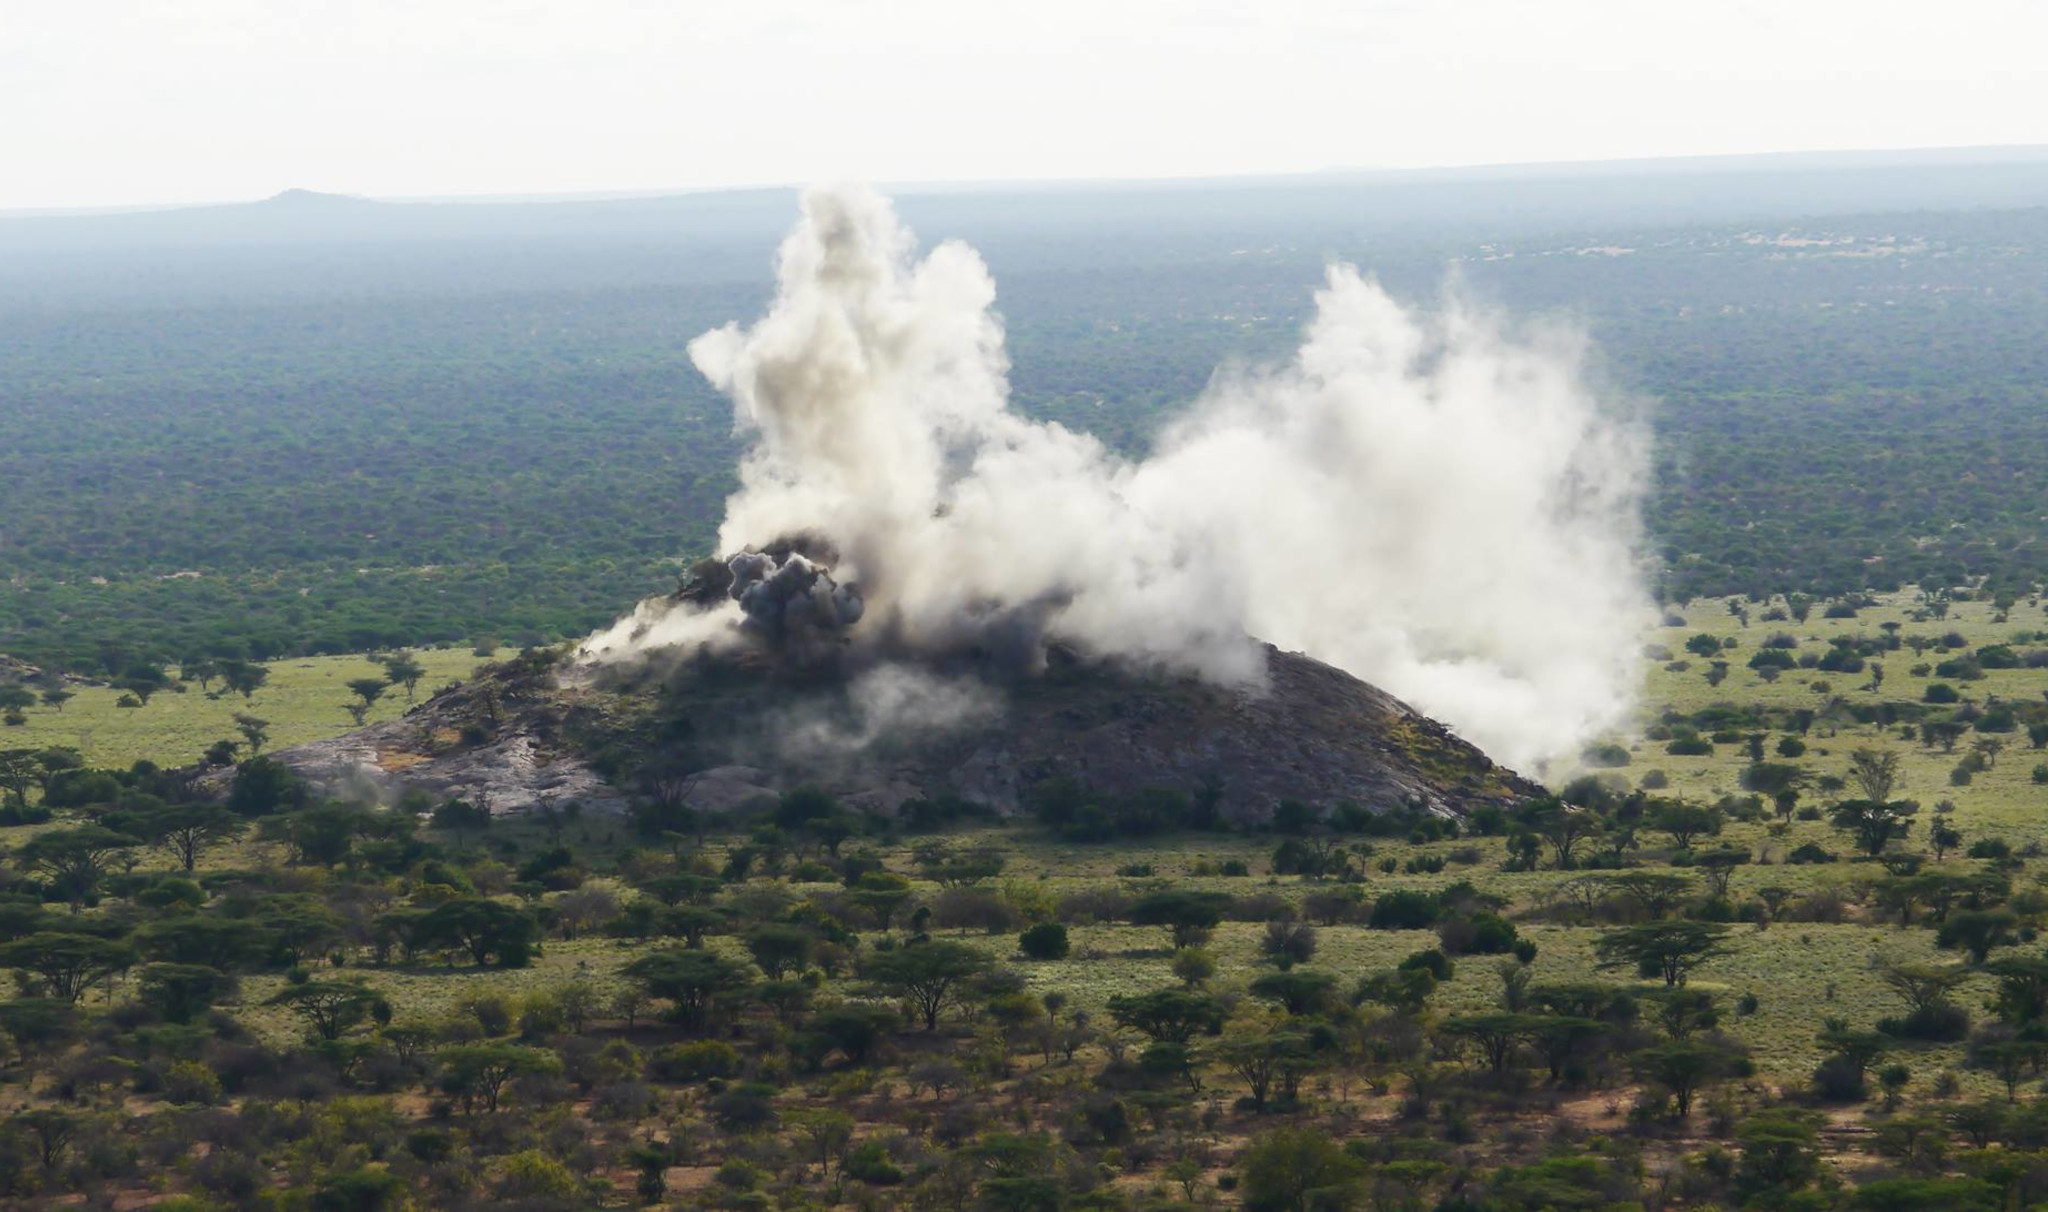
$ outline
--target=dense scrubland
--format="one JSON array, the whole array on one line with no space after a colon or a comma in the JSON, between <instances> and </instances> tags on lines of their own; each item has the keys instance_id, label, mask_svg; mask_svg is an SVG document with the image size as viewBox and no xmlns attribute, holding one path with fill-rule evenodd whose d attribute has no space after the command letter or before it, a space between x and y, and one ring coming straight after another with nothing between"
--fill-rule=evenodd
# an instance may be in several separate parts
<instances>
[{"instance_id":1,"label":"dense scrubland","mask_svg":"<svg viewBox=\"0 0 2048 1212\"><path fill-rule=\"evenodd\" d=\"M467 651L281 663L248 695L178 670L139 707L98 706L114 686L23 709L40 747L8 750L4 963L14 968L0 1181L19 1200L76 1192L110 1206L171 1194L193 1206L483 1206L1355 1207L2000 1206L2036 1199L2047 960L2035 939L2048 908L2037 869L2048 825L2048 617L2039 598L1914 591L1882 598L1691 599L1652 636L1640 727L1549 773L1559 797L1455 821L1407 811L1289 804L1258 830L1199 828L1201 789L1171 788L1128 802L1067 785L1036 788L1027 813L1003 822L946 799L867 817L803 789L714 818L653 798L620 817L563 806L497 821L459 801L382 807L312 801L226 717L349 721L353 704L382 714L481 658ZM177 762L226 771L239 758L225 804L198 798ZM94 759L46 746L76 713Z\"/></svg>"}]
</instances>

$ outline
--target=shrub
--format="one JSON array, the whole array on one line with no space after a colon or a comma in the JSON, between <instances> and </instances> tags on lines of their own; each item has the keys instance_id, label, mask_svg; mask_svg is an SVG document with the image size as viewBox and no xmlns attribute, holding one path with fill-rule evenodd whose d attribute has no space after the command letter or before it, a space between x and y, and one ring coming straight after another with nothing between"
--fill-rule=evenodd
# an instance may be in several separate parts
<instances>
[{"instance_id":1,"label":"shrub","mask_svg":"<svg viewBox=\"0 0 2048 1212\"><path fill-rule=\"evenodd\" d=\"M1831 1056L1822 1062L1813 1072L1813 1084L1816 1095L1824 1101L1835 1102L1861 1102L1867 1098L1867 1087L1865 1083L1863 1066L1847 1056Z\"/></svg>"},{"instance_id":2,"label":"shrub","mask_svg":"<svg viewBox=\"0 0 2048 1212\"><path fill-rule=\"evenodd\" d=\"M1426 893L1413 890L1399 890L1382 894L1375 901L1368 923L1371 929L1395 930L1408 929L1426 929L1434 922L1438 911L1437 899Z\"/></svg>"},{"instance_id":3,"label":"shrub","mask_svg":"<svg viewBox=\"0 0 2048 1212\"><path fill-rule=\"evenodd\" d=\"M1398 964L1397 969L1403 971L1416 970L1427 971L1439 982L1449 981L1453 977L1454 968L1448 956L1438 949L1428 949L1413 953Z\"/></svg>"},{"instance_id":4,"label":"shrub","mask_svg":"<svg viewBox=\"0 0 2048 1212\"><path fill-rule=\"evenodd\" d=\"M764 1083L746 1083L732 1088L710 1100L709 1109L715 1122L727 1132L745 1132L773 1127L778 1120L775 1104L777 1087Z\"/></svg>"},{"instance_id":5,"label":"shrub","mask_svg":"<svg viewBox=\"0 0 2048 1212\"><path fill-rule=\"evenodd\" d=\"M1582 752L1582 760L1588 767L1605 768L1615 768L1629 765L1631 756L1627 748L1621 745L1609 743L1590 746Z\"/></svg>"},{"instance_id":6,"label":"shrub","mask_svg":"<svg viewBox=\"0 0 2048 1212\"><path fill-rule=\"evenodd\" d=\"M1838 857L1817 843L1807 842L1791 851L1787 858L1787 863L1795 865L1830 863L1837 861Z\"/></svg>"},{"instance_id":7,"label":"shrub","mask_svg":"<svg viewBox=\"0 0 2048 1212\"><path fill-rule=\"evenodd\" d=\"M741 1064L739 1053L731 1045L718 1041L701 1041L667 1046L658 1050L650 1057L647 1068L649 1076L659 1081L675 1083L689 1083L731 1077L739 1072Z\"/></svg>"},{"instance_id":8,"label":"shrub","mask_svg":"<svg viewBox=\"0 0 2048 1212\"><path fill-rule=\"evenodd\" d=\"M1472 954L1477 955L1504 954L1511 950L1517 941L1515 926L1495 914L1481 913L1468 917L1452 918L1442 923L1438 930L1441 950L1448 955Z\"/></svg>"},{"instance_id":9,"label":"shrub","mask_svg":"<svg viewBox=\"0 0 2048 1212\"><path fill-rule=\"evenodd\" d=\"M1044 922L1023 931L1019 937L1019 949L1028 959L1054 961L1066 959L1070 952L1070 944L1067 927L1063 924L1055 922Z\"/></svg>"},{"instance_id":10,"label":"shrub","mask_svg":"<svg viewBox=\"0 0 2048 1212\"><path fill-rule=\"evenodd\" d=\"M1713 752L1713 745L1706 739L1696 736L1685 736L1672 740L1666 747L1666 753L1675 756L1710 756Z\"/></svg>"},{"instance_id":11,"label":"shrub","mask_svg":"<svg viewBox=\"0 0 2048 1212\"><path fill-rule=\"evenodd\" d=\"M509 1003L503 995L493 992L485 992L467 996L459 1003L459 1007L470 1015L487 1036L496 1037L508 1034L514 1019Z\"/></svg>"},{"instance_id":12,"label":"shrub","mask_svg":"<svg viewBox=\"0 0 2048 1212\"><path fill-rule=\"evenodd\" d=\"M886 1186L901 1183L905 1173L889 1157L883 1144L878 1141L867 1141L850 1151L842 1163L842 1172L854 1180L877 1186Z\"/></svg>"},{"instance_id":13,"label":"shrub","mask_svg":"<svg viewBox=\"0 0 2048 1212\"><path fill-rule=\"evenodd\" d=\"M211 1069L196 1061L181 1061L171 1065L165 1073L163 1081L163 1095L166 1101L176 1104L197 1104L211 1106L219 1102L223 1093L221 1081Z\"/></svg>"},{"instance_id":14,"label":"shrub","mask_svg":"<svg viewBox=\"0 0 2048 1212\"><path fill-rule=\"evenodd\" d=\"M1905 1039L1932 1042L1956 1042L1968 1037L1971 1016L1962 1007L1950 1002L1934 1002L1916 1009L1903 1018L1890 1018L1879 1021L1878 1028L1883 1033Z\"/></svg>"}]
</instances>

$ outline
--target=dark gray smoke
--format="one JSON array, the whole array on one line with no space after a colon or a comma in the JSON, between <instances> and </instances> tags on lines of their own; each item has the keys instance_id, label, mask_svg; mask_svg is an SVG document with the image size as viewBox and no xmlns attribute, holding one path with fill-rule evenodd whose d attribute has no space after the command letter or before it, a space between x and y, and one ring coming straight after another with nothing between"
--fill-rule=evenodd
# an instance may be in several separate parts
<instances>
[{"instance_id":1,"label":"dark gray smoke","mask_svg":"<svg viewBox=\"0 0 2048 1212\"><path fill-rule=\"evenodd\" d=\"M864 602L856 587L838 584L824 566L813 562L800 553L791 552L780 560L766 552L744 552L726 561L732 578L729 594L742 611L741 627L774 648L805 660L829 653L864 613Z\"/></svg>"}]
</instances>

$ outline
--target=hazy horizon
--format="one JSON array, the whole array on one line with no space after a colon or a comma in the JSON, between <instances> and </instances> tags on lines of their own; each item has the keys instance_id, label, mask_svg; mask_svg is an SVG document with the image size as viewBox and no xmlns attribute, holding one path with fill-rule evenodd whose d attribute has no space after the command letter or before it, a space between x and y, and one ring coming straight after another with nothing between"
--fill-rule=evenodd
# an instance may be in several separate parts
<instances>
[{"instance_id":1,"label":"hazy horizon","mask_svg":"<svg viewBox=\"0 0 2048 1212\"><path fill-rule=\"evenodd\" d=\"M457 0L425 10L384 0L319 12L246 0L200 0L171 10L127 0L94 0L19 14L0 33L0 153L14 170L0 190L0 211L186 205L261 198L291 187L392 199L662 193L839 181L983 183L1174 180L1841 150L2020 146L2048 143L2048 81L2032 58L2048 14L2016 0L1962 0L1930 29L1922 6L1899 2L1645 6L1597 0L1534 7L1486 0L1437 5L1294 0L1255 9L1136 0L1105 7L1058 0L1001 12L915 1L881 10L795 0L699 11L614 0L578 6Z\"/></svg>"},{"instance_id":2,"label":"hazy horizon","mask_svg":"<svg viewBox=\"0 0 2048 1212\"><path fill-rule=\"evenodd\" d=\"M1119 177L1001 177L977 179L860 182L890 194L911 196L952 193L1109 190L1186 187L1199 188L1247 184L1383 183L1395 184L1641 173L1811 171L1844 170L1926 164L1932 167L2025 164L2048 160L2048 142L1907 147L1830 148L1575 160L1511 161L1429 165L1413 167L1349 166L1315 171ZM706 186L689 185L443 194L373 194L345 189L317 190L287 182L264 194L174 201L143 199L92 205L0 207L0 218L137 214L282 201L292 197L402 205L509 205L646 201L705 195L798 192L819 182L791 180Z\"/></svg>"}]
</instances>

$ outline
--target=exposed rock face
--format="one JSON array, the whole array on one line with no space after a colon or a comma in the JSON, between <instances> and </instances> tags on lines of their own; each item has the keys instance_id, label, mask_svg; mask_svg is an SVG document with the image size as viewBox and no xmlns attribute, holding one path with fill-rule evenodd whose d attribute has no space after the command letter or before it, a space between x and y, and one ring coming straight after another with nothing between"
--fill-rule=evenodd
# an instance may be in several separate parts
<instances>
[{"instance_id":1,"label":"exposed rock face","mask_svg":"<svg viewBox=\"0 0 2048 1212\"><path fill-rule=\"evenodd\" d=\"M1326 807L1348 800L1376 810L1414 803L1448 814L1540 794L1540 789L1385 693L1313 659L1268 648L1269 684L1261 693L1229 690L1188 678L1137 673L1057 653L1044 676L999 683L1000 712L953 728L926 727L911 735L888 735L859 750L805 751L780 735L794 710L828 713L843 706L844 683L787 684L720 665L673 670L658 684L619 689L565 688L541 670L504 668L431 699L402 719L272 755L330 795L372 793L388 801L411 789L485 802L495 814L576 800L588 811L618 810L634 795L680 802L722 813L805 782L822 785L855 807L892 813L905 800L953 795L1008 813L1041 780L1066 777L1099 793L1218 788L1227 817L1261 820L1284 798Z\"/></svg>"},{"instance_id":2,"label":"exposed rock face","mask_svg":"<svg viewBox=\"0 0 2048 1212\"><path fill-rule=\"evenodd\" d=\"M624 808L626 798L575 755L553 751L528 731L517 731L484 745L441 747L408 716L335 738L275 752L272 757L287 764L321 793L342 798L396 802L406 791L419 790L437 798L457 797L488 807L494 816L529 811L545 803L580 802L587 811L616 811Z\"/></svg>"}]
</instances>

